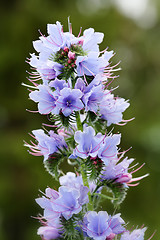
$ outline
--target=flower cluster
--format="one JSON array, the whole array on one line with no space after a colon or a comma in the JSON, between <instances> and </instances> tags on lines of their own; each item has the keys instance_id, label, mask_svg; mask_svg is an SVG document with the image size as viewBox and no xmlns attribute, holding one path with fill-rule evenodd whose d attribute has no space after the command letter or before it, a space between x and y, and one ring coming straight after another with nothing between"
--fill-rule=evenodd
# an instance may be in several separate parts
<instances>
[{"instance_id":1,"label":"flower cluster","mask_svg":"<svg viewBox=\"0 0 160 240\"><path fill-rule=\"evenodd\" d=\"M38 53L38 56L31 54L31 58L29 60L29 64L34 68L36 72L31 73L30 81L34 84L37 90L31 92L28 97L38 104L38 110L40 114L53 114L57 115L61 113L66 117L67 117L76 111L82 110L84 114L90 111L106 120L108 126L113 123L117 124L123 121L123 117L122 113L128 108L129 103L122 98L114 97L111 90L108 89L107 78L111 78L112 67L109 67L109 60L113 55L113 51L108 52L107 50L100 52L99 49L99 43L101 43L103 39L103 34L95 32L92 28L85 30L82 36L75 37L71 32L63 32L62 25L58 22L55 24L48 24L48 35L46 38L43 34L39 40L33 42L33 46ZM40 77L43 81L43 84L37 84L36 82Z\"/></svg>"},{"instance_id":2,"label":"flower cluster","mask_svg":"<svg viewBox=\"0 0 160 240\"><path fill-rule=\"evenodd\" d=\"M114 79L113 71L120 70L115 67L110 65L110 60L113 55L113 51L99 51L99 45L103 39L103 33L95 32L93 28L86 29L81 36L81 30L77 37L72 34L72 25L69 23L69 32L63 32L63 27L59 21L54 24L47 24L48 37L41 33L39 40L32 42L37 54L33 53L28 61L32 69L29 80L32 84L29 95L30 99L38 104L38 113L48 115L48 119L52 124L43 124L55 130L40 129L33 130L31 136L34 140L29 143L25 142L25 146L29 148L29 153L35 156L44 156L44 164L49 173L59 181L60 186L57 191L48 187L42 197L37 198L36 201L43 210L43 214L38 217L42 225L37 232L44 240L61 239L70 240L77 239L111 240L115 239L124 240L143 240L146 228L136 229L131 232L126 229L124 220L120 217L121 213L108 214L107 211L99 211L100 204L104 198L111 201L115 207L119 207L122 202L125 198L129 186L134 186L138 185L140 180L149 174L138 177L133 177L133 174L143 167L144 164L136 168L137 164L132 165L133 159L124 156L127 151L120 151L120 147L121 133L114 134L112 129L109 133L107 129L111 124L124 125L131 120L123 120L123 112L129 107L129 103L124 99L113 95L113 89L109 88L111 83ZM64 164L71 165L75 172L65 172Z\"/></svg>"},{"instance_id":3,"label":"flower cluster","mask_svg":"<svg viewBox=\"0 0 160 240\"><path fill-rule=\"evenodd\" d=\"M63 230L61 222L73 218L73 215L76 214L77 218L75 222L82 230L85 235L94 239L109 239L114 235L115 237L117 234L124 233L125 228L121 225L125 223L119 214L114 215L110 217L107 212L103 211L98 212L92 211L87 212L81 220L81 222L78 218L82 209L85 204L89 202L88 196L87 194L89 190L93 192L93 187L89 188L83 185L83 181L81 176L77 176L73 173L69 172L67 175L60 177L59 180L61 185L58 192L50 188L47 188L43 197L36 199L36 201L44 210L44 214L41 220L45 225L38 230L38 234L39 234L48 240L53 239L54 233L57 237L63 236ZM50 234L47 233L50 232Z\"/></svg>"},{"instance_id":4,"label":"flower cluster","mask_svg":"<svg viewBox=\"0 0 160 240\"><path fill-rule=\"evenodd\" d=\"M53 158L54 153L59 152L60 149L67 148L67 144L66 144L63 136L59 134L55 134L54 131L50 130L48 134L48 135L44 133L44 130L40 129L38 130L34 130L32 131L33 135L31 135L38 143L37 145L31 141L31 144L25 143L25 146L30 148L32 150L28 152L35 156L44 156L44 161L45 161L50 158Z\"/></svg>"}]
</instances>

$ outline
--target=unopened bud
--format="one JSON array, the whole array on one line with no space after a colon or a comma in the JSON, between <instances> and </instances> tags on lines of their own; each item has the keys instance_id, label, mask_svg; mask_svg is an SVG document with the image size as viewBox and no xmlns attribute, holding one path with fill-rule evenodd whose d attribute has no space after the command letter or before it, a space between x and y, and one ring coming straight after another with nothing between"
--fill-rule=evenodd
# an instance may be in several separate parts
<instances>
[{"instance_id":1,"label":"unopened bud","mask_svg":"<svg viewBox=\"0 0 160 240\"><path fill-rule=\"evenodd\" d=\"M64 49L64 52L68 52L69 51L68 47L64 47L63 51Z\"/></svg>"},{"instance_id":2,"label":"unopened bud","mask_svg":"<svg viewBox=\"0 0 160 240\"><path fill-rule=\"evenodd\" d=\"M112 233L106 238L106 240L110 240L114 239L115 235L116 234Z\"/></svg>"},{"instance_id":3,"label":"unopened bud","mask_svg":"<svg viewBox=\"0 0 160 240\"><path fill-rule=\"evenodd\" d=\"M121 177L117 179L117 182L122 183L127 183L131 181L132 177L133 176L129 173L125 173L127 174L123 174Z\"/></svg>"},{"instance_id":4,"label":"unopened bud","mask_svg":"<svg viewBox=\"0 0 160 240\"><path fill-rule=\"evenodd\" d=\"M75 53L74 53L70 51L69 50L68 55L69 59L74 59L75 57Z\"/></svg>"}]
</instances>

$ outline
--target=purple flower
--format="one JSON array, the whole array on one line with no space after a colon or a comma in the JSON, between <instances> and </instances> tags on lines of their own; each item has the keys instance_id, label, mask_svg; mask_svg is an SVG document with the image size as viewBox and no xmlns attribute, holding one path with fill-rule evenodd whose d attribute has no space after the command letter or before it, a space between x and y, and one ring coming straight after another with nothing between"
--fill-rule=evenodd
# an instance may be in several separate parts
<instances>
[{"instance_id":1,"label":"purple flower","mask_svg":"<svg viewBox=\"0 0 160 240\"><path fill-rule=\"evenodd\" d=\"M80 195L80 191L76 190L78 189L70 188L65 186L61 186L60 188L59 186L59 196L55 201L51 203L52 205L52 209L60 214L67 220L71 218L73 214L75 214L79 213L82 209L82 207L79 202Z\"/></svg>"},{"instance_id":2,"label":"purple flower","mask_svg":"<svg viewBox=\"0 0 160 240\"><path fill-rule=\"evenodd\" d=\"M36 56L34 55L36 54L31 54L31 57L30 62L29 62L32 67L36 68L36 69L40 75L44 82L44 84L50 80L54 79L56 77L60 74L61 74L61 73L63 66L60 64L47 59L46 61L42 60Z\"/></svg>"},{"instance_id":3,"label":"purple flower","mask_svg":"<svg viewBox=\"0 0 160 240\"><path fill-rule=\"evenodd\" d=\"M80 38L82 43L82 48L83 46L84 51L88 52L90 51L99 52L99 48L98 44L100 44L103 40L104 34L102 33L96 32L95 33L93 28L88 28L90 29L86 29L83 33L83 36Z\"/></svg>"},{"instance_id":4,"label":"purple flower","mask_svg":"<svg viewBox=\"0 0 160 240\"><path fill-rule=\"evenodd\" d=\"M42 53L42 55L48 55L47 58L53 53L58 51L58 50L66 45L66 40L64 36L62 25L57 20L56 24L48 24L47 27L47 31L49 35L49 36L46 37L42 35L40 38L40 40L37 40L33 42L33 45L36 51Z\"/></svg>"},{"instance_id":5,"label":"purple flower","mask_svg":"<svg viewBox=\"0 0 160 240\"><path fill-rule=\"evenodd\" d=\"M55 88L57 95L60 95L60 90L61 90L65 87L67 87L67 84L65 80L59 80L57 77L56 79L52 81L49 83L49 87L54 88Z\"/></svg>"},{"instance_id":6,"label":"purple flower","mask_svg":"<svg viewBox=\"0 0 160 240\"><path fill-rule=\"evenodd\" d=\"M75 173L69 172L67 174L59 178L59 181L62 186L66 186L73 189L77 189L80 193L80 198L79 196L78 200L80 204L80 205L84 205L84 204L88 203L89 199L88 201L88 195L87 195L89 191L88 187L87 187L83 185L83 181L81 176L76 176Z\"/></svg>"},{"instance_id":7,"label":"purple flower","mask_svg":"<svg viewBox=\"0 0 160 240\"><path fill-rule=\"evenodd\" d=\"M114 98L114 95L109 92L111 91L107 90L105 92L105 96L102 100L99 107L100 107L100 113L102 118L106 120L107 120L107 125L110 126L113 122L113 124L117 124L121 122L123 119L122 113L128 108L130 104L122 98Z\"/></svg>"},{"instance_id":8,"label":"purple flower","mask_svg":"<svg viewBox=\"0 0 160 240\"><path fill-rule=\"evenodd\" d=\"M36 199L37 204L43 209L44 209L44 214L43 214L44 216L43 217L47 220L55 220L59 218L60 216L60 214L56 211L53 210L52 205L51 203L59 197L59 193L56 191L50 188L47 188L45 191L45 196Z\"/></svg>"},{"instance_id":9,"label":"purple flower","mask_svg":"<svg viewBox=\"0 0 160 240\"><path fill-rule=\"evenodd\" d=\"M120 239L121 240L144 240L144 235L147 228L145 226L145 228L133 230L132 232L126 231L128 232L123 233Z\"/></svg>"},{"instance_id":10,"label":"purple flower","mask_svg":"<svg viewBox=\"0 0 160 240\"><path fill-rule=\"evenodd\" d=\"M77 69L77 75L79 76L83 76L85 73L85 75L94 76L98 73L99 70L98 55L96 52L89 52L87 56L78 56L76 61Z\"/></svg>"},{"instance_id":11,"label":"purple flower","mask_svg":"<svg viewBox=\"0 0 160 240\"><path fill-rule=\"evenodd\" d=\"M104 70L102 71L106 70L105 69L109 64L110 57L111 59L114 54L113 55L113 51L108 51L110 52L106 51L105 51L103 55L100 57L99 58L99 63L100 71Z\"/></svg>"},{"instance_id":12,"label":"purple flower","mask_svg":"<svg viewBox=\"0 0 160 240\"><path fill-rule=\"evenodd\" d=\"M79 40L79 38L77 38L70 32L63 33L63 28L59 21L55 23L57 24L49 24L47 25L47 29L49 36L45 37L45 36L41 34L40 40L35 41L34 40L33 45L35 49L39 54L39 56L35 56L34 54L31 54L31 58L29 64L37 70L40 74L44 82L44 83L49 80L51 80L58 76L62 71L63 65L60 64L56 62L54 62L55 56L55 55L59 50L64 49L69 47L73 44L78 44Z\"/></svg>"},{"instance_id":13,"label":"purple flower","mask_svg":"<svg viewBox=\"0 0 160 240\"><path fill-rule=\"evenodd\" d=\"M117 234L115 235L123 233L125 230L126 229L122 226L120 225L125 224L124 220L120 217L121 214L120 213L113 216L110 216L109 221L109 226L112 230L112 233Z\"/></svg>"},{"instance_id":14,"label":"purple flower","mask_svg":"<svg viewBox=\"0 0 160 240\"><path fill-rule=\"evenodd\" d=\"M38 102L38 110L40 114L47 114L51 113L54 114L58 114L59 112L59 107L58 109L56 103L58 96L48 87L50 86L44 85L40 85L36 88L38 88L38 90L33 91L29 94L30 100L31 98L34 102Z\"/></svg>"},{"instance_id":15,"label":"purple flower","mask_svg":"<svg viewBox=\"0 0 160 240\"><path fill-rule=\"evenodd\" d=\"M62 112L66 117L70 115L73 111L77 111L81 110L84 106L81 100L81 98L83 94L79 89L72 89L64 87L60 92L61 96L58 99L56 105L58 108L62 110Z\"/></svg>"},{"instance_id":16,"label":"purple flower","mask_svg":"<svg viewBox=\"0 0 160 240\"><path fill-rule=\"evenodd\" d=\"M60 221L55 221L51 220L53 221L48 221L44 223L45 226L40 227L37 232L37 234L41 236L44 240L48 240L57 239L59 236L60 238L61 233L61 229L62 225L61 226Z\"/></svg>"},{"instance_id":17,"label":"purple flower","mask_svg":"<svg viewBox=\"0 0 160 240\"><path fill-rule=\"evenodd\" d=\"M79 89L80 91L84 93L86 89L86 86L84 80L82 78L78 78L75 85L75 89Z\"/></svg>"},{"instance_id":18,"label":"purple flower","mask_svg":"<svg viewBox=\"0 0 160 240\"><path fill-rule=\"evenodd\" d=\"M110 161L113 160L117 160L118 149L117 145L121 144L120 143L121 134L113 134L115 135L106 136L102 144L101 145L100 149L98 151L98 157L103 160L106 166L107 166Z\"/></svg>"},{"instance_id":19,"label":"purple flower","mask_svg":"<svg viewBox=\"0 0 160 240\"><path fill-rule=\"evenodd\" d=\"M90 189L91 194L95 189L96 187L96 185L93 181L89 181L89 189L85 186L83 184L82 176L80 175L76 176L76 174L72 172L68 172L67 174L59 178L59 181L62 186L66 186L72 188L78 189L80 191L80 195L79 202L81 205L88 203L88 196L87 194Z\"/></svg>"},{"instance_id":20,"label":"purple flower","mask_svg":"<svg viewBox=\"0 0 160 240\"><path fill-rule=\"evenodd\" d=\"M31 151L29 153L36 156L44 156L44 161L51 157L51 155L59 151L57 150L64 147L68 147L67 146L65 142L64 137L59 135L55 134L53 130L49 131L49 135L45 134L43 130L41 129L37 130L33 130L32 132L34 136L33 137L38 143L37 145L35 144L31 141L32 145L26 143L25 146L29 147Z\"/></svg>"},{"instance_id":21,"label":"purple flower","mask_svg":"<svg viewBox=\"0 0 160 240\"><path fill-rule=\"evenodd\" d=\"M105 167L104 168L101 178L104 180L114 180L115 178L115 181L124 184L122 183L126 183L131 180L132 177L131 174L128 173L128 168L130 164L135 160L133 159L129 159L125 158L124 160L119 163L116 162L118 161L109 161L107 166Z\"/></svg>"},{"instance_id":22,"label":"purple flower","mask_svg":"<svg viewBox=\"0 0 160 240\"><path fill-rule=\"evenodd\" d=\"M88 188L82 185L78 187L67 186L63 185L64 186L59 187L58 192L50 188L47 188L45 192L45 196L36 199L36 201L40 206L40 207L44 209L44 214L43 218L47 220L48 221L56 221L62 216L67 220L71 218L73 214L77 214L82 210L82 206L87 203L88 203L88 196L87 194L89 190Z\"/></svg>"},{"instance_id":23,"label":"purple flower","mask_svg":"<svg viewBox=\"0 0 160 240\"><path fill-rule=\"evenodd\" d=\"M135 182L139 181L144 178L148 176L148 174L135 178L132 177L132 174L137 171L141 168L142 168L144 164L138 168L130 172L128 172L129 168L129 165L135 160L133 159L128 159L126 156L126 158L121 161L122 162L114 161L109 161L107 166L103 169L101 177L102 181L105 180L114 180L119 183L124 184L124 186L135 186L139 184L139 183L132 184L130 183Z\"/></svg>"},{"instance_id":24,"label":"purple flower","mask_svg":"<svg viewBox=\"0 0 160 240\"><path fill-rule=\"evenodd\" d=\"M89 110L95 113L97 112L99 104L101 101L103 97L103 92L102 85L97 85L99 86L93 86L90 91L85 94L84 95L82 99L85 105L86 109L86 111L90 111Z\"/></svg>"},{"instance_id":25,"label":"purple flower","mask_svg":"<svg viewBox=\"0 0 160 240\"><path fill-rule=\"evenodd\" d=\"M104 240L108 237L111 236L112 233L117 234L117 233L121 233L124 231L124 227L121 225L125 223L124 222L120 216L120 214L117 214L111 217L107 212L102 211L98 212L98 213L94 211L89 211L91 212L86 213L83 223L83 229L87 234L90 237L96 240Z\"/></svg>"},{"instance_id":26,"label":"purple flower","mask_svg":"<svg viewBox=\"0 0 160 240\"><path fill-rule=\"evenodd\" d=\"M82 184L83 186L83 183L82 176L76 176L76 174L72 172L67 172L67 174L63 176L62 175L59 179L60 184L63 186L67 186L73 188L79 189Z\"/></svg>"},{"instance_id":27,"label":"purple flower","mask_svg":"<svg viewBox=\"0 0 160 240\"><path fill-rule=\"evenodd\" d=\"M93 157L97 156L98 152L99 148L100 150L100 145L104 137L101 133L98 133L95 137L95 130L90 126L88 127L84 126L84 128L83 132L79 131L75 132L75 137L74 135L75 140L78 144L73 153L74 156L77 156L84 159L88 157L89 156Z\"/></svg>"}]
</instances>

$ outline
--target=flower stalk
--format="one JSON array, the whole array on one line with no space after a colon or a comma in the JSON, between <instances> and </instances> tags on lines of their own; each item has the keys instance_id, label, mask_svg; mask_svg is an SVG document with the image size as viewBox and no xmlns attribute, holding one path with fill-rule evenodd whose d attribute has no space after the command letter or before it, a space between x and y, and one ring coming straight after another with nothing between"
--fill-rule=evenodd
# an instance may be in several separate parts
<instances>
[{"instance_id":1,"label":"flower stalk","mask_svg":"<svg viewBox=\"0 0 160 240\"><path fill-rule=\"evenodd\" d=\"M125 198L129 187L138 185L140 180L147 176L147 175L134 178L133 174L142 168L143 164L135 170L134 168L138 164L132 165L134 160L124 156L127 151L121 152L119 146L121 139L121 134L114 134L113 130L107 134L109 126L113 124L124 126L129 120L123 120L123 113L130 105L128 101L120 97L114 97L113 90L110 85L117 76L113 76L113 72L119 71L118 64L110 67L110 60L114 55L113 51L99 51L99 44L102 42L104 34L99 32L95 32L93 28L86 29L81 36L81 30L77 37L73 35L71 23L69 21L69 32L64 32L63 27L59 21L55 24L47 24L48 36L44 36L40 31L41 36L39 40L32 42L37 54L33 53L28 61L32 70L29 79L31 86L27 84L22 84L31 88L29 95L30 99L37 103L38 113L48 116L53 125L51 123L43 125L52 130L44 129L33 130L31 136L33 139L29 143L25 142L25 146L29 148L29 153L35 156L43 156L44 165L49 173L59 184L57 191L49 187L45 191L44 196L36 199L36 201L44 211L43 215L39 218L42 224L37 233L44 240L62 239L67 240L75 239L80 240L135 240L139 239L143 240L146 228L142 228L131 231L126 229L125 222L121 217L121 213L111 215L104 211L95 211L102 206L100 204L103 200L110 201L117 210ZM67 164L75 168L75 172L67 172L62 174L61 166ZM82 123L81 119L85 119Z\"/></svg>"}]
</instances>

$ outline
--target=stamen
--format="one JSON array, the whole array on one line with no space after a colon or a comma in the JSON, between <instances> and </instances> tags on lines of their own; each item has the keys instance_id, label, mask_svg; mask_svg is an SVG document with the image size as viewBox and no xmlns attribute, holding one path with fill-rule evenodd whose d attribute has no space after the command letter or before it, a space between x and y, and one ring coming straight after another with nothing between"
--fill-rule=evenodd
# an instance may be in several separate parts
<instances>
[{"instance_id":1,"label":"stamen","mask_svg":"<svg viewBox=\"0 0 160 240\"><path fill-rule=\"evenodd\" d=\"M136 172L142 168L145 164L144 162L140 167L129 173L132 174Z\"/></svg>"},{"instance_id":2,"label":"stamen","mask_svg":"<svg viewBox=\"0 0 160 240\"><path fill-rule=\"evenodd\" d=\"M148 240L151 240L155 234L157 230L156 229Z\"/></svg>"},{"instance_id":3,"label":"stamen","mask_svg":"<svg viewBox=\"0 0 160 240\"><path fill-rule=\"evenodd\" d=\"M82 28L81 26L80 29L79 33L77 37L79 38L81 34Z\"/></svg>"},{"instance_id":4,"label":"stamen","mask_svg":"<svg viewBox=\"0 0 160 240\"><path fill-rule=\"evenodd\" d=\"M26 109L26 111L30 112L31 113L38 113L40 111L36 110L38 111L34 111Z\"/></svg>"},{"instance_id":5,"label":"stamen","mask_svg":"<svg viewBox=\"0 0 160 240\"><path fill-rule=\"evenodd\" d=\"M41 124L48 127L54 127L55 128L59 126L55 125L51 125L43 123Z\"/></svg>"},{"instance_id":6,"label":"stamen","mask_svg":"<svg viewBox=\"0 0 160 240\"><path fill-rule=\"evenodd\" d=\"M58 48L59 46L55 41L54 43L53 38L52 40L51 38L52 42L47 39L49 38L45 37L46 36L42 34L40 30L38 30L41 36L45 38L45 40L52 44L55 44Z\"/></svg>"},{"instance_id":7,"label":"stamen","mask_svg":"<svg viewBox=\"0 0 160 240\"><path fill-rule=\"evenodd\" d=\"M82 63L81 61L81 65L88 71L95 77L95 74L83 64Z\"/></svg>"},{"instance_id":8,"label":"stamen","mask_svg":"<svg viewBox=\"0 0 160 240\"><path fill-rule=\"evenodd\" d=\"M27 87L32 88L37 90L37 87L35 86L28 85L22 82L21 85Z\"/></svg>"}]
</instances>

